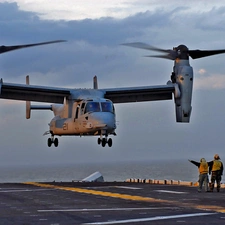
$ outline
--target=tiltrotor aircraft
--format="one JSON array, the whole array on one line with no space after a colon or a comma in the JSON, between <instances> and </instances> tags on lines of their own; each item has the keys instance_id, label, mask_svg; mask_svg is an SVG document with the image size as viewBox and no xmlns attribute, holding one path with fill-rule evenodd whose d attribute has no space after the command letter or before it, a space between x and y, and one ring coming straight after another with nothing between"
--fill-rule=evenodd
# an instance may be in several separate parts
<instances>
[{"instance_id":1,"label":"tiltrotor aircraft","mask_svg":"<svg viewBox=\"0 0 225 225\"><path fill-rule=\"evenodd\" d=\"M93 89L78 89L60 88L45 86L40 86L30 85L29 76L26 77L26 84L4 83L2 79L0 81L0 98L4 99L21 100L26 101L26 118L29 119L31 110L52 110L54 114L54 118L49 122L49 130L44 134L50 134L47 143L49 147L53 144L56 148L58 145L58 140L57 136L71 135L72 136L98 136L97 143L105 147L106 143L110 148L112 145L112 138L108 138L109 135L116 135L116 116L114 104L121 103L126 103L147 101L170 100L173 95L175 104L176 121L189 123L192 109L191 105L193 81L193 70L189 63L189 56L193 59L205 57L217 54L225 53L225 50L190 50L184 45L180 45L170 50L166 50L158 48L142 43L137 42L124 44L122 45L156 51L164 53L163 55L150 56L174 60L174 66L170 81L165 85L146 86L132 87L116 88L98 89L97 76L94 77L93 85ZM0 54L17 49L52 43L62 42L62 40L46 42L41 43L15 46L0 46ZM52 103L49 105L31 105L30 101Z\"/></svg>"}]
</instances>

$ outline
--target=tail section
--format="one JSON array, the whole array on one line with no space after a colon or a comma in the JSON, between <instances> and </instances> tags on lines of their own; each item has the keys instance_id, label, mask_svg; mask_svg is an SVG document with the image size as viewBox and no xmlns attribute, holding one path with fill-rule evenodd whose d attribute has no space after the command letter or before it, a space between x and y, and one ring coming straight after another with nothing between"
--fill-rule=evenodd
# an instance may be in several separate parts
<instances>
[{"instance_id":1,"label":"tail section","mask_svg":"<svg viewBox=\"0 0 225 225\"><path fill-rule=\"evenodd\" d=\"M30 119L31 113L31 105L30 101L26 101L26 119Z\"/></svg>"},{"instance_id":2,"label":"tail section","mask_svg":"<svg viewBox=\"0 0 225 225\"><path fill-rule=\"evenodd\" d=\"M30 101L26 101L26 119L30 119L31 115L31 110L52 110L52 105L31 105L31 102ZM29 79L29 75L27 75L26 78L26 85L29 85L30 84Z\"/></svg>"},{"instance_id":3,"label":"tail section","mask_svg":"<svg viewBox=\"0 0 225 225\"><path fill-rule=\"evenodd\" d=\"M26 101L26 119L30 119L31 111L31 105L30 101ZM29 75L27 75L26 78L26 85L29 85Z\"/></svg>"}]
</instances>

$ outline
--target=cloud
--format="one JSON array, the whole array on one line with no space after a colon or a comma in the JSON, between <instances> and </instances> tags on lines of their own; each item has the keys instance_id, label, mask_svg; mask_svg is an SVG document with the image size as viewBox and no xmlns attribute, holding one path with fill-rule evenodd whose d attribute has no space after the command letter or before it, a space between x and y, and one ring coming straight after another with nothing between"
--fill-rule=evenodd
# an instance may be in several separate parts
<instances>
[{"instance_id":1,"label":"cloud","mask_svg":"<svg viewBox=\"0 0 225 225\"><path fill-rule=\"evenodd\" d=\"M201 75L203 75L207 72L206 71L205 69L201 69L197 72Z\"/></svg>"},{"instance_id":2,"label":"cloud","mask_svg":"<svg viewBox=\"0 0 225 225\"><path fill-rule=\"evenodd\" d=\"M156 11L174 10L174 8L178 8L180 7L185 8L186 13L196 13L207 12L213 8L218 8L224 5L219 0L209 1L200 0L197 2L192 0L184 2L177 0L172 0L168 5L168 1L164 0L156 1L158 0L131 0L127 1L121 0L116 0L112 1L106 0L97 0L93 3L94 2L90 0L80 1L76 1L75 5L73 0L63 0L65 1L57 0L53 1L33 0L23 1L25 0L6 0L8 1L2 0L0 2L10 2L8 3L16 2L18 5L20 10L36 13L41 19L46 20L67 20L65 21L74 20L93 19L97 19L103 17L110 17L122 19L136 14L147 10Z\"/></svg>"},{"instance_id":3,"label":"cloud","mask_svg":"<svg viewBox=\"0 0 225 225\"><path fill-rule=\"evenodd\" d=\"M224 89L225 87L225 78L224 74L215 74L210 76L204 77L205 76L198 77L195 81L195 83L194 88L199 89Z\"/></svg>"}]
</instances>

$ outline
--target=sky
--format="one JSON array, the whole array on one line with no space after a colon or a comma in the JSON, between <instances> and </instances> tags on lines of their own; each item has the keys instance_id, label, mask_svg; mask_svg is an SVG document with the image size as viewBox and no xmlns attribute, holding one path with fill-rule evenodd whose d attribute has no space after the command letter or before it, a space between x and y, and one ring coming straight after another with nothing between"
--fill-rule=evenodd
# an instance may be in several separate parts
<instances>
[{"instance_id":1,"label":"sky","mask_svg":"<svg viewBox=\"0 0 225 225\"><path fill-rule=\"evenodd\" d=\"M100 0L90 1L58 0L52 1L30 0L6 1L0 0L0 45L15 45L62 39L68 41L63 43L20 50L0 55L0 76L4 82L13 83L25 83L25 76L29 74L31 84L56 87L83 88L92 88L92 82L93 76L98 75L98 88L164 85L169 80L173 67L173 61L156 58L147 58L142 56L156 54L145 50L128 48L120 44L130 42L143 42L161 48L170 49L184 43L189 49L225 49L225 2L220 0L189 1L175 0L132 0L128 1L122 0L106 1ZM107 162L168 159L192 159L197 161L204 157L210 161L217 152L225 163L225 58L225 54L195 60L189 59L194 71L194 84L191 121L187 124L176 123L175 114L175 106L173 100L168 101L116 104L117 136L113 137L113 146L103 148L97 144L97 137L59 137L59 148L47 147L47 136L43 136L53 115L51 111L32 111L30 120L25 119L25 102L6 100L0 100L0 128L1 136L0 165L14 165L72 163Z\"/></svg>"}]
</instances>

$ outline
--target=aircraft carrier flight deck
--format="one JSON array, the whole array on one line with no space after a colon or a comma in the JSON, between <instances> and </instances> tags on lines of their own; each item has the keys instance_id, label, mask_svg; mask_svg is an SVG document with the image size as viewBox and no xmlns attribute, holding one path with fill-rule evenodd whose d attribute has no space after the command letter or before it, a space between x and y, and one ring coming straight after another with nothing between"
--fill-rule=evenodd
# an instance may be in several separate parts
<instances>
[{"instance_id":1,"label":"aircraft carrier flight deck","mask_svg":"<svg viewBox=\"0 0 225 225\"><path fill-rule=\"evenodd\" d=\"M10 225L14 224L23 225L33 224L42 225L70 225L80 224L87 225L126 224L130 224L134 225L139 224L167 224L171 225L178 224L225 224L225 189L221 188L220 192L203 192L199 193L196 186L140 183L136 182L57 182L45 183L28 182L26 183L4 183L0 184L0 225Z\"/></svg>"}]
</instances>

